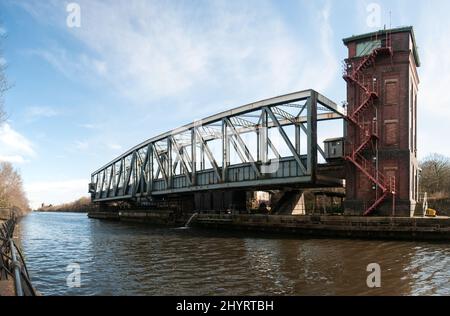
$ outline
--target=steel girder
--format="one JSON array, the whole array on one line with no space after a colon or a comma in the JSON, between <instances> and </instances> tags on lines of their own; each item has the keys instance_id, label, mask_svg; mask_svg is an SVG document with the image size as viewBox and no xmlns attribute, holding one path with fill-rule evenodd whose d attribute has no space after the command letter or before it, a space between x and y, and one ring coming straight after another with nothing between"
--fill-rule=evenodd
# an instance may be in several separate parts
<instances>
[{"instance_id":1,"label":"steel girder","mask_svg":"<svg viewBox=\"0 0 450 316\"><path fill-rule=\"evenodd\" d=\"M306 90L253 103L214 115L162 134L134 147L91 174L90 190L93 201L121 200L143 197L149 198L153 195L194 191L198 190L236 188L314 182L316 178L317 160L318 154L324 156L324 152L317 143L317 121L340 119L344 116L343 111L335 103L313 90ZM279 144L274 142L269 134L273 131L278 132L280 142L288 148L288 155L283 157L280 153ZM306 154L301 154L301 134L306 136ZM294 126L294 137L290 137L286 129L290 126ZM239 159L240 163L234 163L231 158L233 152ZM245 136L257 136L253 142Z\"/></svg>"}]
</instances>

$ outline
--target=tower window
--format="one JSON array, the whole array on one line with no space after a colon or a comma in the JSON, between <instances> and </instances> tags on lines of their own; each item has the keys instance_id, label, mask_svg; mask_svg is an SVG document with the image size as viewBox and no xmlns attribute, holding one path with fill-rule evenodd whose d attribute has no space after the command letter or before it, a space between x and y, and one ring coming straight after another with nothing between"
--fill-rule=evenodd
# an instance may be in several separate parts
<instances>
[{"instance_id":1,"label":"tower window","mask_svg":"<svg viewBox=\"0 0 450 316\"><path fill-rule=\"evenodd\" d=\"M381 40L376 40L372 41L369 41L358 43L356 47L356 57L359 57L367 55L371 53L374 49L382 47L381 46Z\"/></svg>"}]
</instances>

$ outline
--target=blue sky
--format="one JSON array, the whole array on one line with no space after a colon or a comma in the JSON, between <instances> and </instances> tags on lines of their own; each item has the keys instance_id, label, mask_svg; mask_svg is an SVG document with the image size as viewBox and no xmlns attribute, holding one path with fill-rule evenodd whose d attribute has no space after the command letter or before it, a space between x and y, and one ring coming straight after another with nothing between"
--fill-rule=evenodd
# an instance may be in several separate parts
<instances>
[{"instance_id":1,"label":"blue sky","mask_svg":"<svg viewBox=\"0 0 450 316\"><path fill-rule=\"evenodd\" d=\"M21 170L28 196L34 206L44 203L61 203L85 195L91 172L137 143L167 130L214 113L264 98L310 88L315 89L337 102L345 100L345 84L341 76L341 63L346 53L341 38L378 29L367 23L369 5L374 3L380 6L381 24L396 26L414 25L421 59L419 98L419 156L423 157L432 151L450 155L450 147L443 137L450 132L450 94L445 93L450 85L450 24L447 17L450 7L448 1L388 1L265 1L261 0L243 1L75 1L81 8L81 28L69 28L66 22L68 1L21 1L1 0L0 5L1 32L8 35L2 46L4 62L8 64L7 74L14 87L6 94L5 103L9 118L7 123L0 128L0 159L11 161Z\"/></svg>"}]
</instances>

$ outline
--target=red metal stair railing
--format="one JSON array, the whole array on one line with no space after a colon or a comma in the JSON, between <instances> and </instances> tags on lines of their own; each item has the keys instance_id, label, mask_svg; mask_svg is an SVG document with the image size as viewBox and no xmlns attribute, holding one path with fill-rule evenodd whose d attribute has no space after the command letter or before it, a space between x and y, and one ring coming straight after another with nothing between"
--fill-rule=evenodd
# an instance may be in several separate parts
<instances>
[{"instance_id":1,"label":"red metal stair railing","mask_svg":"<svg viewBox=\"0 0 450 316\"><path fill-rule=\"evenodd\" d=\"M373 166L373 163L365 158L360 154L354 154L354 156L347 156L347 159L350 161L381 190L381 195L365 210L364 215L370 215L391 193L394 197L396 193L395 188L395 177L387 177Z\"/></svg>"},{"instance_id":2,"label":"red metal stair railing","mask_svg":"<svg viewBox=\"0 0 450 316\"><path fill-rule=\"evenodd\" d=\"M393 201L395 201L395 177L387 177L375 168L372 162L365 158L362 154L366 148L378 140L376 120L374 119L372 124L365 122L364 114L367 109L374 105L374 103L379 97L377 90L377 84L373 77L364 75L364 71L375 64L377 56L386 55L392 55L392 50L390 44L390 39L386 35L385 47L379 47L374 49L356 62L348 60L346 65L346 69L343 78L349 83L360 89L362 100L360 104L355 104L352 108L352 112L347 113L347 118L355 127L355 142L350 153L345 157L349 161L375 184L377 192L381 193L370 205L364 212L364 215L370 215L391 193L393 196Z\"/></svg>"}]
</instances>

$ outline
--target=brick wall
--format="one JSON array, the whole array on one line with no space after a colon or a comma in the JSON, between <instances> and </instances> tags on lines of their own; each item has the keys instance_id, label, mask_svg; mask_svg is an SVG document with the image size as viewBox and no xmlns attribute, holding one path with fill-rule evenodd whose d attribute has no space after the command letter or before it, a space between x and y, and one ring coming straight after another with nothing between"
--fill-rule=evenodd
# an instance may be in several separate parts
<instances>
[{"instance_id":1,"label":"brick wall","mask_svg":"<svg viewBox=\"0 0 450 316\"><path fill-rule=\"evenodd\" d=\"M417 171L418 167L416 141L416 100L418 81L415 63L411 52L412 38L409 31L392 34L393 56L378 56L374 66L370 67L364 71L364 78L376 78L376 82L379 98L375 103L376 107L367 109L363 114L365 125L373 124L378 133L378 167L380 172L387 176L395 176L396 182L396 191L395 216L410 216L414 213L417 187ZM373 184L370 179L348 162L346 168L347 177L346 182L346 199L345 208L347 214L360 215L375 199L377 193ZM355 108L359 106L365 96L361 94L361 89L348 83L347 90L348 113L352 113ZM350 153L355 144L361 144L360 136L351 123L346 123L346 152ZM392 199L388 198L380 205L375 213L377 215L392 215ZM347 42L349 58L355 57L357 43L372 39L368 38L359 38L353 42ZM369 159L375 155L371 152L366 155Z\"/></svg>"}]
</instances>

